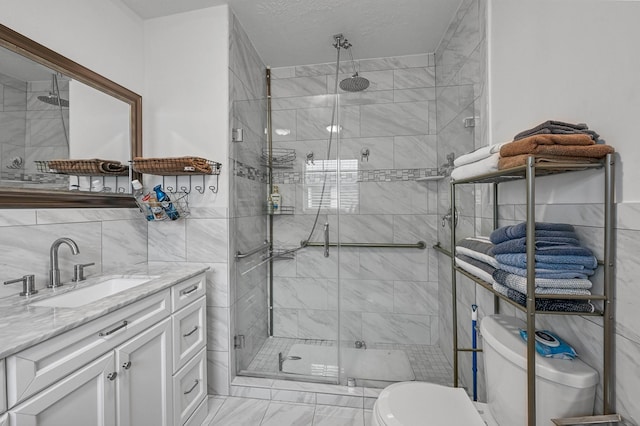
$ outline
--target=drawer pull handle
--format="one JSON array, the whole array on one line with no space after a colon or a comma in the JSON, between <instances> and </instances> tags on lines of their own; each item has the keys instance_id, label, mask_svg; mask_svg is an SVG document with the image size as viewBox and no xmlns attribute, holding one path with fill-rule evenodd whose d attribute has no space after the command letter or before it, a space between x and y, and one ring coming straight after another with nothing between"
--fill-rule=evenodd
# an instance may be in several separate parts
<instances>
[{"instance_id":1,"label":"drawer pull handle","mask_svg":"<svg viewBox=\"0 0 640 426\"><path fill-rule=\"evenodd\" d=\"M196 379L194 385L188 390L183 393L186 395L190 393L198 386L200 380Z\"/></svg>"},{"instance_id":2,"label":"drawer pull handle","mask_svg":"<svg viewBox=\"0 0 640 426\"><path fill-rule=\"evenodd\" d=\"M191 331L185 334L183 334L183 337L187 337L191 335L197 331L198 330L198 326L196 325Z\"/></svg>"},{"instance_id":3,"label":"drawer pull handle","mask_svg":"<svg viewBox=\"0 0 640 426\"><path fill-rule=\"evenodd\" d=\"M111 381L115 380L117 376L117 372L112 372L106 375L107 379L109 379Z\"/></svg>"},{"instance_id":4,"label":"drawer pull handle","mask_svg":"<svg viewBox=\"0 0 640 426\"><path fill-rule=\"evenodd\" d=\"M99 333L99 337L108 336L123 328L127 326L128 323L125 319L122 324L113 329L103 333L104 332Z\"/></svg>"},{"instance_id":5,"label":"drawer pull handle","mask_svg":"<svg viewBox=\"0 0 640 426\"><path fill-rule=\"evenodd\" d=\"M188 289L183 290L182 289L181 294L186 296L198 290L199 287L198 284L197 284L192 287Z\"/></svg>"},{"instance_id":6,"label":"drawer pull handle","mask_svg":"<svg viewBox=\"0 0 640 426\"><path fill-rule=\"evenodd\" d=\"M128 361L122 364L122 368L126 370L130 369L131 365L132 365L131 362L132 361Z\"/></svg>"}]
</instances>

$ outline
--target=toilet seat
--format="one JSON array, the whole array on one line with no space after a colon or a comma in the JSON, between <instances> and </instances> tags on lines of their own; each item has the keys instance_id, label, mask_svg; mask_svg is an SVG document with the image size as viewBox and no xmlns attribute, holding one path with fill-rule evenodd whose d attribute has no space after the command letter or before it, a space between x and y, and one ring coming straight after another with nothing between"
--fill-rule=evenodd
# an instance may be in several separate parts
<instances>
[{"instance_id":1,"label":"toilet seat","mask_svg":"<svg viewBox=\"0 0 640 426\"><path fill-rule=\"evenodd\" d=\"M485 424L469 398L462 388L453 388L425 382L400 382L389 386L381 392L374 406L372 421L374 426L424 426L428 425L467 426L485 426Z\"/></svg>"}]
</instances>

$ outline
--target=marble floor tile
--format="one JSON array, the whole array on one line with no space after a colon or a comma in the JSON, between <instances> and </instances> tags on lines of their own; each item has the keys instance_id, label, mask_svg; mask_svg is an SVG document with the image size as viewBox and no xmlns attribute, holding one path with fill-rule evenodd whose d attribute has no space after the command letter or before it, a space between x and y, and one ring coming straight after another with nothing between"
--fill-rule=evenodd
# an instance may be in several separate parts
<instances>
[{"instance_id":1,"label":"marble floor tile","mask_svg":"<svg viewBox=\"0 0 640 426\"><path fill-rule=\"evenodd\" d=\"M260 425L270 403L265 400L234 397L227 397L209 425L222 426Z\"/></svg>"},{"instance_id":2,"label":"marble floor tile","mask_svg":"<svg viewBox=\"0 0 640 426\"><path fill-rule=\"evenodd\" d=\"M364 426L364 416L363 409L341 407L329 406L317 406L316 409L313 421L313 426Z\"/></svg>"},{"instance_id":3,"label":"marble floor tile","mask_svg":"<svg viewBox=\"0 0 640 426\"><path fill-rule=\"evenodd\" d=\"M312 405L294 404L287 403L271 402L264 416L261 426L279 426L283 425L294 426L306 426L312 424L315 411L315 407Z\"/></svg>"}]
</instances>

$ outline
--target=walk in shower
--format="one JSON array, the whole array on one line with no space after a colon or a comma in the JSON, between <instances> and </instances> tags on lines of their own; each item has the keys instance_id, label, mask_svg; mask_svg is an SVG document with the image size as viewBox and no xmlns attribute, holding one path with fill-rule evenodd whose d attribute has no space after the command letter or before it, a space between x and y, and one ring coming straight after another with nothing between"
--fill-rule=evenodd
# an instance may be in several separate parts
<instances>
[{"instance_id":1,"label":"walk in shower","mask_svg":"<svg viewBox=\"0 0 640 426\"><path fill-rule=\"evenodd\" d=\"M232 229L235 300L234 350L236 373L242 375L348 384L382 387L396 381L417 380L451 384L451 368L438 345L439 313L437 256L431 247L437 242L438 212L438 177L443 170L438 166L435 113L435 70L432 54L355 61L352 44L343 35L336 35L327 47L335 49L336 63L268 69L268 100L260 104L259 99L235 102L233 107L236 126L243 126L242 110L264 110L267 137L244 131L244 141L232 144L236 181ZM276 185L282 198L278 213L267 208L267 198ZM249 165L251 157L262 159L260 167Z\"/></svg>"}]
</instances>

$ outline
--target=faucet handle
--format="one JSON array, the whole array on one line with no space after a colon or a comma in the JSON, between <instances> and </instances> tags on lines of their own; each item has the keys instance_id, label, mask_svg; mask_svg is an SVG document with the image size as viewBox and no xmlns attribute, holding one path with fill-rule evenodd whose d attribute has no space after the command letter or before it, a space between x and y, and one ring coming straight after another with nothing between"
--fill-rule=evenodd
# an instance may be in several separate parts
<instances>
[{"instance_id":1,"label":"faucet handle","mask_svg":"<svg viewBox=\"0 0 640 426\"><path fill-rule=\"evenodd\" d=\"M86 279L84 275L84 268L86 267L95 265L95 261L90 263L84 264L78 264L74 265L74 274L72 280L73 282L77 282L82 281Z\"/></svg>"},{"instance_id":2,"label":"faucet handle","mask_svg":"<svg viewBox=\"0 0 640 426\"><path fill-rule=\"evenodd\" d=\"M39 292L35 289L35 275L29 274L30 275L25 275L21 278L16 279L7 281L4 282L4 285L22 282L23 286L23 291L18 295L23 296L28 296Z\"/></svg>"}]
</instances>

